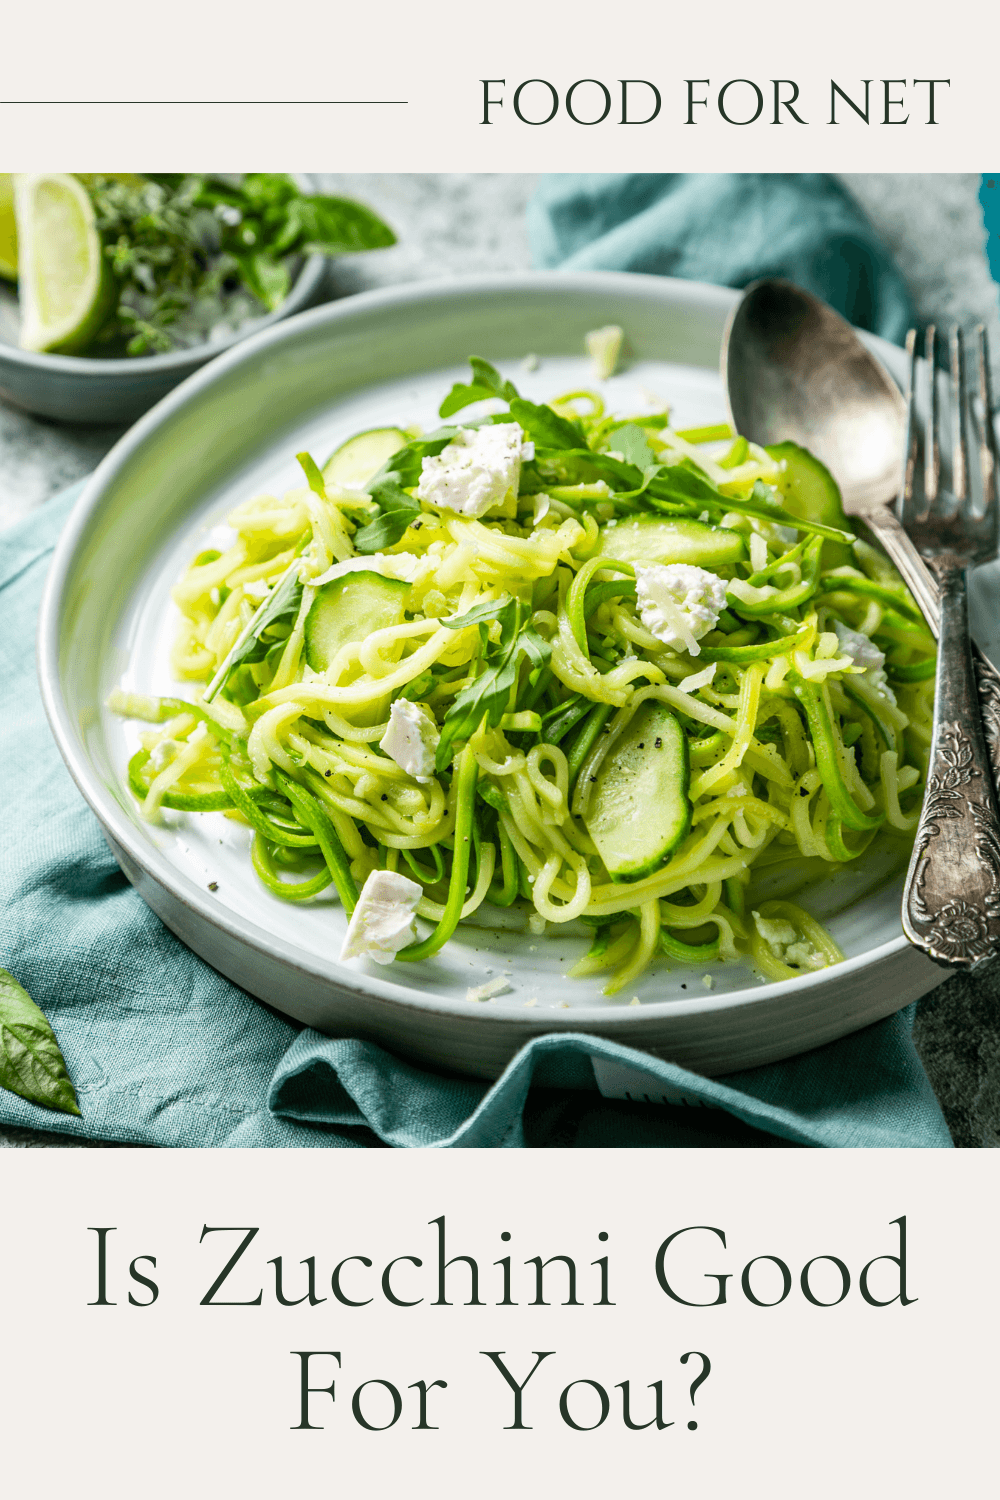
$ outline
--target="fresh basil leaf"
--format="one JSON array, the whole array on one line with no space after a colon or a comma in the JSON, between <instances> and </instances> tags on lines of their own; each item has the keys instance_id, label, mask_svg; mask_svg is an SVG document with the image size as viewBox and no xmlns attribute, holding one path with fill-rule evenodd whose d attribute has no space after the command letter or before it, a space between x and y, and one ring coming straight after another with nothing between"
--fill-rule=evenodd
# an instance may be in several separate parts
<instances>
[{"instance_id":1,"label":"fresh basil leaf","mask_svg":"<svg viewBox=\"0 0 1000 1500\"><path fill-rule=\"evenodd\" d=\"M287 173L245 173L242 179L241 191L252 211L259 212L275 206L281 206L300 196L298 189L294 181Z\"/></svg>"},{"instance_id":2,"label":"fresh basil leaf","mask_svg":"<svg viewBox=\"0 0 1000 1500\"><path fill-rule=\"evenodd\" d=\"M296 198L288 207L288 227L295 230L294 241L283 235L284 248L295 248L307 253L317 253L331 256L389 247L396 243L396 234L381 218L362 204L347 199L323 196L309 196Z\"/></svg>"},{"instance_id":3,"label":"fresh basil leaf","mask_svg":"<svg viewBox=\"0 0 1000 1500\"><path fill-rule=\"evenodd\" d=\"M44 1014L18 982L6 970L0 969L0 1086L35 1104L77 1116L81 1114L65 1062L52 1029Z\"/></svg>"},{"instance_id":4,"label":"fresh basil leaf","mask_svg":"<svg viewBox=\"0 0 1000 1500\"><path fill-rule=\"evenodd\" d=\"M641 427L634 423L628 423L621 427L615 429L611 444L617 452L621 453L624 461L635 466L643 471L657 461L647 441L646 436Z\"/></svg>"},{"instance_id":5,"label":"fresh basil leaf","mask_svg":"<svg viewBox=\"0 0 1000 1500\"><path fill-rule=\"evenodd\" d=\"M582 428L578 424L560 416L549 406L536 404L518 397L510 401L510 413L520 425L529 439L544 447L565 450L578 449L585 446Z\"/></svg>"},{"instance_id":6,"label":"fresh basil leaf","mask_svg":"<svg viewBox=\"0 0 1000 1500\"><path fill-rule=\"evenodd\" d=\"M276 310L285 299L290 289L290 274L286 263L275 259L266 249L234 254L243 282L254 295L271 311Z\"/></svg>"},{"instance_id":7,"label":"fresh basil leaf","mask_svg":"<svg viewBox=\"0 0 1000 1500\"><path fill-rule=\"evenodd\" d=\"M221 664L205 691L203 701L207 703L222 689L232 671L241 665L263 661L272 643L264 643L261 638L267 627L283 619L294 620L297 616L303 593L303 586L299 578L299 561L295 559L252 617Z\"/></svg>"}]
</instances>

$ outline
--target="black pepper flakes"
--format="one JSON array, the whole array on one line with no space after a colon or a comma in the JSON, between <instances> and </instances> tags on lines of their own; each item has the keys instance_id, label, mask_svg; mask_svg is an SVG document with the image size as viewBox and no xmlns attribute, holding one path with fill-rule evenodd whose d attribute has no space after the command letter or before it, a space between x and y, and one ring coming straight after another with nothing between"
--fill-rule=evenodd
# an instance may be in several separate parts
<instances>
[{"instance_id":1,"label":"black pepper flakes","mask_svg":"<svg viewBox=\"0 0 1000 1500\"><path fill-rule=\"evenodd\" d=\"M662 748L662 737L657 737L655 741L655 748L658 749Z\"/></svg>"},{"instance_id":2,"label":"black pepper flakes","mask_svg":"<svg viewBox=\"0 0 1000 1500\"><path fill-rule=\"evenodd\" d=\"M596 782L597 778L596 775L592 775L588 778L590 782Z\"/></svg>"},{"instance_id":3,"label":"black pepper flakes","mask_svg":"<svg viewBox=\"0 0 1000 1500\"><path fill-rule=\"evenodd\" d=\"M330 777L332 773L330 769L327 769L324 773L325 777L329 778Z\"/></svg>"},{"instance_id":4,"label":"black pepper flakes","mask_svg":"<svg viewBox=\"0 0 1000 1500\"><path fill-rule=\"evenodd\" d=\"M216 892L218 889L218 882L212 882L208 883L208 888L210 892Z\"/></svg>"},{"instance_id":5,"label":"black pepper flakes","mask_svg":"<svg viewBox=\"0 0 1000 1500\"><path fill-rule=\"evenodd\" d=\"M381 794L381 800L384 801L388 800L387 794Z\"/></svg>"}]
</instances>

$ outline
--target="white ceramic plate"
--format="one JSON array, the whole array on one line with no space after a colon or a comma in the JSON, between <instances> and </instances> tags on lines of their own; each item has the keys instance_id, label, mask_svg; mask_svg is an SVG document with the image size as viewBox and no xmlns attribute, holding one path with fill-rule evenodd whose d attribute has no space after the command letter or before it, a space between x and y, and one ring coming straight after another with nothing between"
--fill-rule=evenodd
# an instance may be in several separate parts
<instances>
[{"instance_id":1,"label":"white ceramic plate","mask_svg":"<svg viewBox=\"0 0 1000 1500\"><path fill-rule=\"evenodd\" d=\"M168 591L192 555L222 538L226 512L244 498L301 482L294 454L305 448L322 460L343 438L373 425L435 423L437 406L473 352L493 360L534 400L593 383L581 349L586 330L612 321L623 325L635 358L603 388L608 407L626 412L652 408L649 395L668 401L680 426L712 422L726 415L717 369L721 332L736 293L687 282L608 273L534 274L409 287L368 294L294 318L223 356L159 404L113 450L89 483L58 546L44 601L40 631L40 668L46 706L60 749L129 878L166 923L209 963L270 1004L324 1031L370 1037L407 1056L478 1076L494 1077L522 1044L539 1032L591 1030L710 1074L762 1063L819 1045L890 1013L933 987L943 974L907 945L899 926L900 879L864 893L877 880L864 867L845 870L811 898L847 954L847 963L796 981L765 985L745 966L716 967L710 991L699 971L659 966L614 1001L601 997L598 981L566 977L587 939L552 925L541 938L509 927L463 927L436 960L384 970L363 961L338 963L345 916L333 899L293 908L266 893L251 872L245 832L220 815L168 815L168 827L146 825L123 782L136 731L102 707L112 687L176 693L166 661L176 619ZM483 1004L468 1001L467 988L502 974L509 974L510 992ZM874 341L892 368L900 352ZM521 367L528 352L540 356L537 371Z\"/></svg>"}]
</instances>

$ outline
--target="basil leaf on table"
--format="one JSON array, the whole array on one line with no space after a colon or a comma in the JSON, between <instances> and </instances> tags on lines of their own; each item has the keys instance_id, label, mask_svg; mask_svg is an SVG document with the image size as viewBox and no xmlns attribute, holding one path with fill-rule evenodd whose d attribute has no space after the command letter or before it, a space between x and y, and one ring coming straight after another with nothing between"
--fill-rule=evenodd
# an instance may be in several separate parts
<instances>
[{"instance_id":1,"label":"basil leaf on table","mask_svg":"<svg viewBox=\"0 0 1000 1500\"><path fill-rule=\"evenodd\" d=\"M6 970L0 969L0 1086L33 1103L69 1114L80 1115L74 1088L53 1031L44 1014L18 982Z\"/></svg>"}]
</instances>

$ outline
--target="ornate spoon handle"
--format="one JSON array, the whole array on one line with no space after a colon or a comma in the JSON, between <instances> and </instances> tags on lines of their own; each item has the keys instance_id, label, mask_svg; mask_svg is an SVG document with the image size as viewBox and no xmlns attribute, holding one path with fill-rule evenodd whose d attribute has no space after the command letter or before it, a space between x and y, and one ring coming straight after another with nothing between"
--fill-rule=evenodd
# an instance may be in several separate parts
<instances>
[{"instance_id":1,"label":"ornate spoon handle","mask_svg":"<svg viewBox=\"0 0 1000 1500\"><path fill-rule=\"evenodd\" d=\"M976 682L969 646L965 569L952 557L935 560L941 610L934 721L926 792L904 890L902 917L905 934L934 961L952 967L972 968L1000 951L1000 828L990 764L978 711Z\"/></svg>"},{"instance_id":2,"label":"ornate spoon handle","mask_svg":"<svg viewBox=\"0 0 1000 1500\"><path fill-rule=\"evenodd\" d=\"M864 516L864 520L907 584L935 637L939 637L941 609L937 581L892 509L881 506ZM973 641L972 650L980 709L997 798L1000 806L1000 671Z\"/></svg>"}]
</instances>

